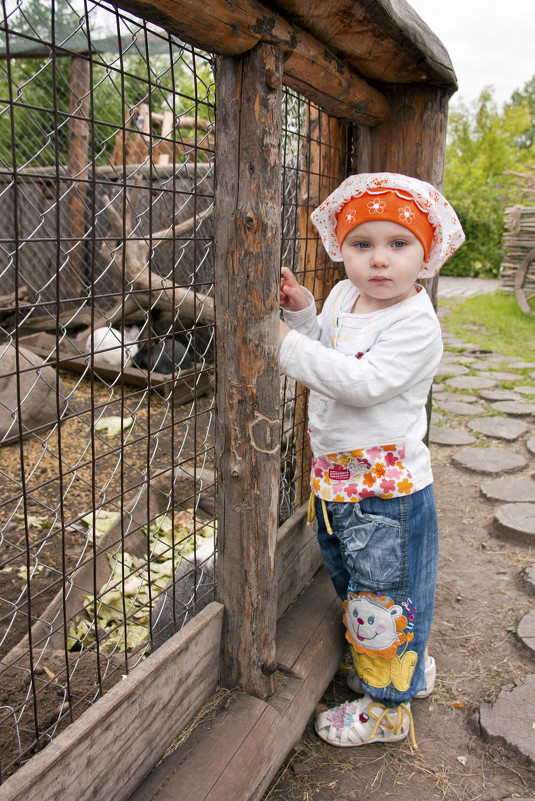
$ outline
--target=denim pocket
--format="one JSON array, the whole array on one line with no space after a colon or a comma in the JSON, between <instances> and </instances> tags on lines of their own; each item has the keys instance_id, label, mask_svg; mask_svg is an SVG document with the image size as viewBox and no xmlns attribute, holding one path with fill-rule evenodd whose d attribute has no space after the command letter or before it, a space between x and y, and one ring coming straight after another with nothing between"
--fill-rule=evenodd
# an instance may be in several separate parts
<instances>
[{"instance_id":1,"label":"denim pocket","mask_svg":"<svg viewBox=\"0 0 535 801\"><path fill-rule=\"evenodd\" d=\"M362 514L357 504L352 504L353 508L351 518L344 521L337 532L344 560L351 575L352 580L372 590L394 589L400 586L402 579L402 530L399 522L380 516Z\"/></svg>"}]
</instances>

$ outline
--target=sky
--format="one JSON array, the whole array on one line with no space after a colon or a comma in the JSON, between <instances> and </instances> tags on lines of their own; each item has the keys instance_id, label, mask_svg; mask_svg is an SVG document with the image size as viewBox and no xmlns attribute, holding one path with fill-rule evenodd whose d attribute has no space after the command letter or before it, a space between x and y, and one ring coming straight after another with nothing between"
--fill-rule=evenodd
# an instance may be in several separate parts
<instances>
[{"instance_id":1,"label":"sky","mask_svg":"<svg viewBox=\"0 0 535 801\"><path fill-rule=\"evenodd\" d=\"M452 104L461 99L469 105L476 100L484 87L490 85L495 89L494 98L500 105L509 100L514 89L523 89L525 83L535 75L535 0L457 0L406 0L438 37L448 52L457 76L459 91L452 96Z\"/></svg>"}]
</instances>

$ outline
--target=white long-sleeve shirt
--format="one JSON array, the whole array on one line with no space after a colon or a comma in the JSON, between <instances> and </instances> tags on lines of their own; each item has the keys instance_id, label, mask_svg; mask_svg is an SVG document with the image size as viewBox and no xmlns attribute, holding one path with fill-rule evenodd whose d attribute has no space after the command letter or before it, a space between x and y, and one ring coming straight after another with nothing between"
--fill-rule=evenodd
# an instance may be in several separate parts
<instances>
[{"instance_id":1,"label":"white long-sleeve shirt","mask_svg":"<svg viewBox=\"0 0 535 801\"><path fill-rule=\"evenodd\" d=\"M348 279L337 284L326 299L321 315L316 317L314 297L309 292L310 306L298 312L284 311L284 318L292 330L283 341L281 348L281 368L283 372L310 388L309 413L309 433L313 456L311 485L314 493L325 500L356 501L368 496L394 497L415 492L433 482L429 452L423 441L427 428L426 401L443 349L439 323L427 293L419 285L417 294L393 306L368 314L351 313L359 292Z\"/></svg>"}]
</instances>

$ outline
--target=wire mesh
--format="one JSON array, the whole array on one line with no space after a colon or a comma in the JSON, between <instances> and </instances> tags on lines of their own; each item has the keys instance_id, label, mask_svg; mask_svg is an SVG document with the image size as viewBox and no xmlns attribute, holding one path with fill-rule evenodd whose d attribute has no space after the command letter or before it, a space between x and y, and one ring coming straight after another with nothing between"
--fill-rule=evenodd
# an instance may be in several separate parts
<instances>
[{"instance_id":1,"label":"wire mesh","mask_svg":"<svg viewBox=\"0 0 535 801\"><path fill-rule=\"evenodd\" d=\"M3 0L0 33L0 695L0 780L9 775L214 598L217 526L214 514L214 378L213 237L215 96L210 57L155 26L98 0ZM337 184L348 150L328 118L293 91L284 90L281 154L283 171L282 259L321 302L336 277L309 224L309 212ZM306 433L306 390L287 379L281 379L282 446L281 450L280 521L286 520L308 497L309 461Z\"/></svg>"},{"instance_id":2,"label":"wire mesh","mask_svg":"<svg viewBox=\"0 0 535 801\"><path fill-rule=\"evenodd\" d=\"M307 287L313 294L320 310L323 301L337 279L341 277L340 269L329 260L310 221L310 213L338 184L346 169L348 157L348 146L339 123L320 111L317 106L291 90L285 89L283 97L283 127L281 147L283 185L282 244L281 263L292 270L300 283ZM311 455L308 445L306 413L308 393L305 387L284 376L281 379L281 412L282 418L280 508L281 521L286 519L307 500L310 492L310 473Z\"/></svg>"},{"instance_id":3,"label":"wire mesh","mask_svg":"<svg viewBox=\"0 0 535 801\"><path fill-rule=\"evenodd\" d=\"M0 417L0 579L0 728L1 776L7 776L213 598L216 527L214 518L212 234L214 118L214 91L210 59L204 53L104 2L4 2L0 38Z\"/></svg>"}]
</instances>

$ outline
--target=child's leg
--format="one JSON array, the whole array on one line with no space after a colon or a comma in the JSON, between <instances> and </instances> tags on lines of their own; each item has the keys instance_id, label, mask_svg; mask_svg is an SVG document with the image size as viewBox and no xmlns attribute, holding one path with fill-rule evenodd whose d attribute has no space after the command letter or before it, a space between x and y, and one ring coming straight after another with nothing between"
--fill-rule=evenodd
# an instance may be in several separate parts
<instances>
[{"instance_id":1,"label":"child's leg","mask_svg":"<svg viewBox=\"0 0 535 801\"><path fill-rule=\"evenodd\" d=\"M339 541L341 561L350 576L344 619L356 669L364 689L375 700L392 707L408 701L418 692L425 689L424 664L433 613L438 553L438 532L432 486L414 494L394 499L367 498L357 504L327 503L327 511L333 532L332 538Z\"/></svg>"},{"instance_id":2,"label":"child's leg","mask_svg":"<svg viewBox=\"0 0 535 801\"><path fill-rule=\"evenodd\" d=\"M350 575L344 562L340 548L340 543L338 537L333 534L328 532L327 527L328 523L324 518L324 507L320 499L314 497L316 519L318 524L317 533L318 542L326 566L328 570L333 584L338 595L342 600L346 601Z\"/></svg>"}]
</instances>

